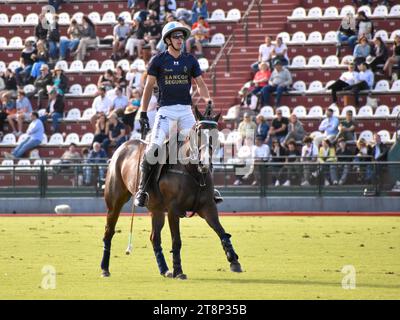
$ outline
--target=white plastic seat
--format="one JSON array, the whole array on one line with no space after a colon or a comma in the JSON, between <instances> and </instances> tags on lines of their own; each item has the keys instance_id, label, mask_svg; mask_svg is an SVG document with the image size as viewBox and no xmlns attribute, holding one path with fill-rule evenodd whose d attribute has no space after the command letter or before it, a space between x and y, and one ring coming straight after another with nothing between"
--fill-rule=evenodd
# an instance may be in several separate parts
<instances>
[{"instance_id":1,"label":"white plastic seat","mask_svg":"<svg viewBox=\"0 0 400 320\"><path fill-rule=\"evenodd\" d=\"M305 9L301 7L298 7L294 9L291 16L289 17L288 18L292 20L302 20L306 18L307 16L306 11Z\"/></svg>"},{"instance_id":2,"label":"white plastic seat","mask_svg":"<svg viewBox=\"0 0 400 320\"><path fill-rule=\"evenodd\" d=\"M69 70L71 72L81 72L85 69L84 68L82 61L78 60L74 60L70 65Z\"/></svg>"},{"instance_id":3,"label":"white plastic seat","mask_svg":"<svg viewBox=\"0 0 400 320\"><path fill-rule=\"evenodd\" d=\"M211 39L210 45L219 46L220 46L224 45L225 41L225 37L224 34L220 33L217 33L213 35Z\"/></svg>"},{"instance_id":4,"label":"white plastic seat","mask_svg":"<svg viewBox=\"0 0 400 320\"><path fill-rule=\"evenodd\" d=\"M224 21L225 19L225 14L224 10L221 9L217 9L213 11L210 18L209 17L209 21Z\"/></svg>"},{"instance_id":5,"label":"white plastic seat","mask_svg":"<svg viewBox=\"0 0 400 320\"><path fill-rule=\"evenodd\" d=\"M121 60L117 63L117 67L121 66L123 70L128 71L130 67L130 64L128 60L127 59L123 59Z\"/></svg>"},{"instance_id":6,"label":"white plastic seat","mask_svg":"<svg viewBox=\"0 0 400 320\"><path fill-rule=\"evenodd\" d=\"M31 164L30 160L26 159L19 159L17 163L17 168L16 166L15 170L31 170Z\"/></svg>"},{"instance_id":7,"label":"white plastic seat","mask_svg":"<svg viewBox=\"0 0 400 320\"><path fill-rule=\"evenodd\" d=\"M239 115L239 110L237 106L233 106L228 109L227 114L222 117L224 121L233 120L237 120L237 119Z\"/></svg>"},{"instance_id":8,"label":"white plastic seat","mask_svg":"<svg viewBox=\"0 0 400 320\"><path fill-rule=\"evenodd\" d=\"M322 11L320 7L315 7L311 8L308 12L307 17L309 19L318 19L322 17Z\"/></svg>"},{"instance_id":9,"label":"white plastic seat","mask_svg":"<svg viewBox=\"0 0 400 320\"><path fill-rule=\"evenodd\" d=\"M388 14L388 8L384 5L378 5L374 10L372 16L375 17L386 17Z\"/></svg>"},{"instance_id":10,"label":"white plastic seat","mask_svg":"<svg viewBox=\"0 0 400 320\"><path fill-rule=\"evenodd\" d=\"M86 86L84 90L83 95L88 96L94 96L98 91L97 85L93 84L90 84Z\"/></svg>"},{"instance_id":11,"label":"white plastic seat","mask_svg":"<svg viewBox=\"0 0 400 320\"><path fill-rule=\"evenodd\" d=\"M14 134L10 133L6 134L5 134L2 141L0 143L2 145L8 145L12 146L16 145L16 138Z\"/></svg>"},{"instance_id":12,"label":"white plastic seat","mask_svg":"<svg viewBox=\"0 0 400 320\"><path fill-rule=\"evenodd\" d=\"M73 108L68 111L67 116L65 119L65 120L70 121L76 121L80 120L81 116L81 113L79 109L77 108Z\"/></svg>"},{"instance_id":13,"label":"white plastic seat","mask_svg":"<svg viewBox=\"0 0 400 320\"><path fill-rule=\"evenodd\" d=\"M291 64L291 68L305 68L306 64L306 58L303 56L299 55L295 57L294 57Z\"/></svg>"},{"instance_id":14,"label":"white plastic seat","mask_svg":"<svg viewBox=\"0 0 400 320\"><path fill-rule=\"evenodd\" d=\"M381 92L386 92L390 90L389 83L387 80L379 80L376 84L374 90L372 91Z\"/></svg>"},{"instance_id":15,"label":"white plastic seat","mask_svg":"<svg viewBox=\"0 0 400 320\"><path fill-rule=\"evenodd\" d=\"M336 80L331 80L327 82L325 86L325 91L329 91L329 92L332 90L328 89L335 81Z\"/></svg>"},{"instance_id":16,"label":"white plastic seat","mask_svg":"<svg viewBox=\"0 0 400 320\"><path fill-rule=\"evenodd\" d=\"M202 58L198 59L198 60L200 67L200 69L203 71L207 71L209 68L209 63L207 59L205 58Z\"/></svg>"},{"instance_id":17,"label":"white plastic seat","mask_svg":"<svg viewBox=\"0 0 400 320\"><path fill-rule=\"evenodd\" d=\"M14 72L16 71L14 70L20 67L20 62L15 60L15 61L10 62L8 66L8 68L9 68Z\"/></svg>"},{"instance_id":18,"label":"white plastic seat","mask_svg":"<svg viewBox=\"0 0 400 320\"><path fill-rule=\"evenodd\" d=\"M8 44L8 48L17 49L22 49L24 47L23 42L21 38L22 37L16 36L10 39Z\"/></svg>"},{"instance_id":19,"label":"white plastic seat","mask_svg":"<svg viewBox=\"0 0 400 320\"><path fill-rule=\"evenodd\" d=\"M96 60L91 60L89 61L88 61L85 67L84 71L87 72L98 72L99 70L99 62Z\"/></svg>"},{"instance_id":20,"label":"white plastic seat","mask_svg":"<svg viewBox=\"0 0 400 320\"><path fill-rule=\"evenodd\" d=\"M386 105L379 105L375 111L374 117L377 118L388 118L390 115L390 110L388 106Z\"/></svg>"},{"instance_id":21,"label":"white plastic seat","mask_svg":"<svg viewBox=\"0 0 400 320\"><path fill-rule=\"evenodd\" d=\"M400 36L400 29L396 29L398 30L394 30L391 34L389 41L392 42L393 42L395 37L398 35Z\"/></svg>"},{"instance_id":22,"label":"white plastic seat","mask_svg":"<svg viewBox=\"0 0 400 320\"><path fill-rule=\"evenodd\" d=\"M13 169L14 164L14 160L9 159L5 159L3 160L2 161L0 167L0 171L12 171Z\"/></svg>"},{"instance_id":23,"label":"white plastic seat","mask_svg":"<svg viewBox=\"0 0 400 320\"><path fill-rule=\"evenodd\" d=\"M81 120L90 120L94 114L94 112L92 108L89 108L85 109L82 115Z\"/></svg>"},{"instance_id":24,"label":"white plastic seat","mask_svg":"<svg viewBox=\"0 0 400 320\"><path fill-rule=\"evenodd\" d=\"M39 170L41 165L46 166L47 162L45 159L37 159L35 160L34 161L32 167L33 170Z\"/></svg>"},{"instance_id":25,"label":"white plastic seat","mask_svg":"<svg viewBox=\"0 0 400 320\"><path fill-rule=\"evenodd\" d=\"M65 145L71 145L69 144L73 143L77 145L79 145L80 141L79 136L77 133L69 133L66 138L64 144Z\"/></svg>"},{"instance_id":26,"label":"white plastic seat","mask_svg":"<svg viewBox=\"0 0 400 320\"><path fill-rule=\"evenodd\" d=\"M39 21L39 18L37 14L35 13L31 13L27 15L25 21L24 25L37 25Z\"/></svg>"},{"instance_id":27,"label":"white plastic seat","mask_svg":"<svg viewBox=\"0 0 400 320\"><path fill-rule=\"evenodd\" d=\"M6 66L5 62L4 61L0 61L0 72L5 72L7 67Z\"/></svg>"},{"instance_id":28,"label":"white plastic seat","mask_svg":"<svg viewBox=\"0 0 400 320\"><path fill-rule=\"evenodd\" d=\"M48 138L46 134L43 134L43 139L42 137L41 145L47 145L48 142Z\"/></svg>"},{"instance_id":29,"label":"white plastic seat","mask_svg":"<svg viewBox=\"0 0 400 320\"><path fill-rule=\"evenodd\" d=\"M79 84L74 84L70 87L69 94L78 96L82 95L83 91L82 93L82 86Z\"/></svg>"},{"instance_id":30,"label":"white plastic seat","mask_svg":"<svg viewBox=\"0 0 400 320\"><path fill-rule=\"evenodd\" d=\"M361 12L361 11L365 12L365 13L369 18L372 14L371 9L372 8L367 5L362 5L364 6L360 6L357 10L357 12Z\"/></svg>"},{"instance_id":31,"label":"white plastic seat","mask_svg":"<svg viewBox=\"0 0 400 320\"><path fill-rule=\"evenodd\" d=\"M303 106L296 106L293 110L293 112L292 113L296 115L298 119L303 119L307 117L307 111L305 107Z\"/></svg>"},{"instance_id":32,"label":"white plastic seat","mask_svg":"<svg viewBox=\"0 0 400 320\"><path fill-rule=\"evenodd\" d=\"M381 138L382 143L386 144L387 143L391 141L391 139L390 134L388 130L381 130L377 133Z\"/></svg>"},{"instance_id":33,"label":"white plastic seat","mask_svg":"<svg viewBox=\"0 0 400 320\"><path fill-rule=\"evenodd\" d=\"M122 17L123 18L125 23L131 23L132 21L132 14L128 11L125 11L121 12L118 16L118 17Z\"/></svg>"},{"instance_id":34,"label":"white plastic seat","mask_svg":"<svg viewBox=\"0 0 400 320\"><path fill-rule=\"evenodd\" d=\"M392 17L399 17L400 15L400 4L396 5L395 5L390 9L389 16Z\"/></svg>"},{"instance_id":35,"label":"white plastic seat","mask_svg":"<svg viewBox=\"0 0 400 320\"><path fill-rule=\"evenodd\" d=\"M0 48L3 49L7 47L7 39L4 37L0 37Z\"/></svg>"},{"instance_id":36,"label":"white plastic seat","mask_svg":"<svg viewBox=\"0 0 400 320\"><path fill-rule=\"evenodd\" d=\"M17 13L15 14L14 14L11 18L9 22L9 24L18 25L23 25L24 23L24 18L22 14L18 13Z\"/></svg>"},{"instance_id":37,"label":"white plastic seat","mask_svg":"<svg viewBox=\"0 0 400 320\"><path fill-rule=\"evenodd\" d=\"M314 106L312 107L311 107L308 113L307 117L310 118L321 119L323 116L323 111L321 106Z\"/></svg>"},{"instance_id":38,"label":"white plastic seat","mask_svg":"<svg viewBox=\"0 0 400 320\"><path fill-rule=\"evenodd\" d=\"M56 63L56 67L60 67L64 72L68 71L68 65L67 61L63 60L61 60Z\"/></svg>"},{"instance_id":39,"label":"white plastic seat","mask_svg":"<svg viewBox=\"0 0 400 320\"><path fill-rule=\"evenodd\" d=\"M391 91L398 92L400 92L400 80L395 80L397 81L393 82L391 89Z\"/></svg>"},{"instance_id":40,"label":"white plastic seat","mask_svg":"<svg viewBox=\"0 0 400 320\"><path fill-rule=\"evenodd\" d=\"M144 60L139 58L138 58L132 63L131 68L137 69L140 72L145 72L146 70L146 64Z\"/></svg>"},{"instance_id":41,"label":"white plastic seat","mask_svg":"<svg viewBox=\"0 0 400 320\"><path fill-rule=\"evenodd\" d=\"M397 117L400 113L400 105L396 105L398 106L393 107L390 117L393 118L397 118Z\"/></svg>"},{"instance_id":42,"label":"white plastic seat","mask_svg":"<svg viewBox=\"0 0 400 320\"><path fill-rule=\"evenodd\" d=\"M82 136L80 143L80 145L89 146L91 146L93 142L94 136L94 134L90 132L86 133Z\"/></svg>"},{"instance_id":43,"label":"white plastic seat","mask_svg":"<svg viewBox=\"0 0 400 320\"><path fill-rule=\"evenodd\" d=\"M331 6L327 8L326 8L324 12L324 16L322 17L327 18L338 18L339 15L338 10L335 6Z\"/></svg>"},{"instance_id":44,"label":"white plastic seat","mask_svg":"<svg viewBox=\"0 0 400 320\"><path fill-rule=\"evenodd\" d=\"M322 58L318 55L315 55L311 57L310 56L307 67L312 68L320 68L323 64Z\"/></svg>"},{"instance_id":45,"label":"white plastic seat","mask_svg":"<svg viewBox=\"0 0 400 320\"><path fill-rule=\"evenodd\" d=\"M79 25L80 24L82 23L82 19L84 15L84 13L82 12L77 12L73 14L72 19L72 20L75 19Z\"/></svg>"},{"instance_id":46,"label":"white plastic seat","mask_svg":"<svg viewBox=\"0 0 400 320\"><path fill-rule=\"evenodd\" d=\"M306 41L306 37L305 33L301 31L298 31L294 33L290 42L292 44L304 44Z\"/></svg>"},{"instance_id":47,"label":"white plastic seat","mask_svg":"<svg viewBox=\"0 0 400 320\"><path fill-rule=\"evenodd\" d=\"M290 36L288 32L280 32L277 36L277 38L281 38L284 44L285 43L289 43L290 41Z\"/></svg>"},{"instance_id":48,"label":"white plastic seat","mask_svg":"<svg viewBox=\"0 0 400 320\"><path fill-rule=\"evenodd\" d=\"M323 85L320 80L316 80L311 82L307 91L307 92L311 93L320 92L324 91L325 89Z\"/></svg>"},{"instance_id":49,"label":"white plastic seat","mask_svg":"<svg viewBox=\"0 0 400 320\"><path fill-rule=\"evenodd\" d=\"M274 116L274 111L272 107L270 106L265 106L261 108L259 115L261 115L266 119L272 119Z\"/></svg>"},{"instance_id":50,"label":"white plastic seat","mask_svg":"<svg viewBox=\"0 0 400 320\"><path fill-rule=\"evenodd\" d=\"M323 42L327 44L336 44L337 42L337 32L335 31L330 31L326 33L324 37Z\"/></svg>"},{"instance_id":51,"label":"white plastic seat","mask_svg":"<svg viewBox=\"0 0 400 320\"><path fill-rule=\"evenodd\" d=\"M355 8L351 5L346 5L341 9L340 13L340 17L344 17L349 13L353 13L351 14L355 15Z\"/></svg>"},{"instance_id":52,"label":"white plastic seat","mask_svg":"<svg viewBox=\"0 0 400 320\"><path fill-rule=\"evenodd\" d=\"M280 110L281 111L283 116L289 118L290 116L290 108L287 106L281 106L276 110Z\"/></svg>"},{"instance_id":53,"label":"white plastic seat","mask_svg":"<svg viewBox=\"0 0 400 320\"><path fill-rule=\"evenodd\" d=\"M103 17L101 21L102 23L107 24L112 24L116 23L116 17L114 12L110 11L109 11L105 13L104 13Z\"/></svg>"},{"instance_id":54,"label":"white plastic seat","mask_svg":"<svg viewBox=\"0 0 400 320\"><path fill-rule=\"evenodd\" d=\"M99 13L95 11L92 12L88 14L88 18L95 24L97 24L101 22L101 17Z\"/></svg>"},{"instance_id":55,"label":"white plastic seat","mask_svg":"<svg viewBox=\"0 0 400 320\"><path fill-rule=\"evenodd\" d=\"M28 94L34 92L36 89L34 85L30 84L26 85L25 85L23 89L23 91L26 93L24 94Z\"/></svg>"},{"instance_id":56,"label":"white plastic seat","mask_svg":"<svg viewBox=\"0 0 400 320\"><path fill-rule=\"evenodd\" d=\"M333 55L326 57L326 59L324 65L324 67L331 68L335 68L339 66L339 60L337 56Z\"/></svg>"},{"instance_id":57,"label":"white plastic seat","mask_svg":"<svg viewBox=\"0 0 400 320\"><path fill-rule=\"evenodd\" d=\"M304 81L300 80L299 80L295 82L292 87L293 87L293 89L297 92L305 92L306 90L306 85Z\"/></svg>"},{"instance_id":58,"label":"white plastic seat","mask_svg":"<svg viewBox=\"0 0 400 320\"><path fill-rule=\"evenodd\" d=\"M389 37L388 36L388 32L387 34L386 30L379 30L375 33L374 38L381 37L384 42L388 41Z\"/></svg>"},{"instance_id":59,"label":"white plastic seat","mask_svg":"<svg viewBox=\"0 0 400 320\"><path fill-rule=\"evenodd\" d=\"M241 18L241 13L239 9L233 8L234 9L230 9L228 12L225 20L232 21L239 21Z\"/></svg>"},{"instance_id":60,"label":"white plastic seat","mask_svg":"<svg viewBox=\"0 0 400 320\"><path fill-rule=\"evenodd\" d=\"M342 58L341 65L347 66L348 65L353 62L354 62L354 56L351 55L347 55Z\"/></svg>"},{"instance_id":61,"label":"white plastic seat","mask_svg":"<svg viewBox=\"0 0 400 320\"><path fill-rule=\"evenodd\" d=\"M69 25L70 23L70 15L68 13L64 12L63 12L59 14L59 18L58 23L61 25Z\"/></svg>"},{"instance_id":62,"label":"white plastic seat","mask_svg":"<svg viewBox=\"0 0 400 320\"><path fill-rule=\"evenodd\" d=\"M8 16L6 14L2 13L0 15L0 24L1 26L6 25L10 24L9 23Z\"/></svg>"},{"instance_id":63,"label":"white plastic seat","mask_svg":"<svg viewBox=\"0 0 400 320\"><path fill-rule=\"evenodd\" d=\"M355 117L360 118L366 118L368 119L373 118L373 110L371 106L362 106L359 110L357 116Z\"/></svg>"},{"instance_id":64,"label":"white plastic seat","mask_svg":"<svg viewBox=\"0 0 400 320\"><path fill-rule=\"evenodd\" d=\"M61 133L56 133L52 134L49 141L48 140L48 145L53 145L53 146L57 145L58 146L62 146L64 142L64 141L63 137Z\"/></svg>"},{"instance_id":65,"label":"white plastic seat","mask_svg":"<svg viewBox=\"0 0 400 320\"><path fill-rule=\"evenodd\" d=\"M307 43L311 43L315 44L318 43L318 44L322 42L322 36L320 32L318 31L314 31L310 33L307 40Z\"/></svg>"},{"instance_id":66,"label":"white plastic seat","mask_svg":"<svg viewBox=\"0 0 400 320\"><path fill-rule=\"evenodd\" d=\"M352 111L353 118L357 116L357 112L355 107L353 106L346 106L342 109L341 116L343 118L345 118L347 111Z\"/></svg>"},{"instance_id":67,"label":"white plastic seat","mask_svg":"<svg viewBox=\"0 0 400 320\"><path fill-rule=\"evenodd\" d=\"M103 61L101 65L100 70L102 72L104 72L108 70L113 70L115 69L115 65L113 60L109 59L108 59L104 61Z\"/></svg>"},{"instance_id":68,"label":"white plastic seat","mask_svg":"<svg viewBox=\"0 0 400 320\"><path fill-rule=\"evenodd\" d=\"M374 142L373 141L373 135L372 131L368 130L365 130L361 132L359 136L359 139L363 139L368 143Z\"/></svg>"}]
</instances>

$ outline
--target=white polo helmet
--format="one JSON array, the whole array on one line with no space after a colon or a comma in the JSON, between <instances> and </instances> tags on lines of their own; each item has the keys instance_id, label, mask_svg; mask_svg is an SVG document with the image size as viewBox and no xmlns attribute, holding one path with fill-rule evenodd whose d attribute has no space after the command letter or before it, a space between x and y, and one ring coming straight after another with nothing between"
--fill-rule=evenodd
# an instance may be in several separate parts
<instances>
[{"instance_id":1,"label":"white polo helmet","mask_svg":"<svg viewBox=\"0 0 400 320\"><path fill-rule=\"evenodd\" d=\"M165 43L165 39L173 32L178 31L182 31L184 35L186 41L186 39L188 39L191 33L191 30L179 22L173 21L168 23L163 27L162 34L162 38Z\"/></svg>"}]
</instances>

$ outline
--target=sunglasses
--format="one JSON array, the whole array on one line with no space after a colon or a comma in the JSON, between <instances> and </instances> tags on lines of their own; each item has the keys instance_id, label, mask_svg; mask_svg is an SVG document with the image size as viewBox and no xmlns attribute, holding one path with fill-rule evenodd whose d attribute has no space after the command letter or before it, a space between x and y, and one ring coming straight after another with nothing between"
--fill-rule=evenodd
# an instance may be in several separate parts
<instances>
[{"instance_id":1,"label":"sunglasses","mask_svg":"<svg viewBox=\"0 0 400 320\"><path fill-rule=\"evenodd\" d=\"M170 36L174 39L182 39L183 41L184 37L183 35L172 35L174 36Z\"/></svg>"}]
</instances>

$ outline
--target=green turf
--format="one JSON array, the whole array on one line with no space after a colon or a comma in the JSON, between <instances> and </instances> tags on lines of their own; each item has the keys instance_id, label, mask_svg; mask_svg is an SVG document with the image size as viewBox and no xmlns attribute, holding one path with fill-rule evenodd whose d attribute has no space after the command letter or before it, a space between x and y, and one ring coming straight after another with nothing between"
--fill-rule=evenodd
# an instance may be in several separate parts
<instances>
[{"instance_id":1,"label":"green turf","mask_svg":"<svg viewBox=\"0 0 400 320\"><path fill-rule=\"evenodd\" d=\"M8 218L2 217L0 221L0 299L292 299L379 299L400 297L400 218L388 217L222 217L222 222L227 231L233 235L232 240L244 269L242 274L231 273L217 237L204 221L197 217L181 220L183 246L182 253L183 268L189 279L185 281L162 278L158 273L150 241L150 221L148 217L135 218L134 229L134 249L131 256L125 256L130 218L122 216L117 227L119 231L114 238L111 259L111 278L101 278L99 265L102 253L102 236L105 217L58 217ZM45 290L41 288L42 275L41 270L44 265L53 265L56 270L56 289ZM356 270L356 290L343 290L341 283L344 276L341 272L343 265L353 265ZM163 232L164 250L168 262L171 262L169 229L167 224Z\"/></svg>"}]
</instances>

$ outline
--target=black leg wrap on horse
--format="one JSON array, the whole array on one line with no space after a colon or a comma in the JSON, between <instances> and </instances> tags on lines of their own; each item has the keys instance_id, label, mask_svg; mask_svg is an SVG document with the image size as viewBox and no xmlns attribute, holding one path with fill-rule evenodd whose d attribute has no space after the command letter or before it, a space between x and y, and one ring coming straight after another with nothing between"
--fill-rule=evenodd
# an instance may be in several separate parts
<instances>
[{"instance_id":1,"label":"black leg wrap on horse","mask_svg":"<svg viewBox=\"0 0 400 320\"><path fill-rule=\"evenodd\" d=\"M168 271L168 267L166 263L165 258L162 251L162 248L158 248L160 249L155 249L154 251L158 267L161 275L163 275Z\"/></svg>"},{"instance_id":2,"label":"black leg wrap on horse","mask_svg":"<svg viewBox=\"0 0 400 320\"><path fill-rule=\"evenodd\" d=\"M103 257L101 263L101 269L103 270L107 270L108 272L109 266L110 257L111 245L111 240L109 240L103 239L104 247L103 253Z\"/></svg>"},{"instance_id":3,"label":"black leg wrap on horse","mask_svg":"<svg viewBox=\"0 0 400 320\"><path fill-rule=\"evenodd\" d=\"M221 241L222 245L227 257L228 261L231 262L238 260L239 257L238 256L235 252L233 248L232 244L230 240L231 236L230 234L225 234L221 239Z\"/></svg>"},{"instance_id":4,"label":"black leg wrap on horse","mask_svg":"<svg viewBox=\"0 0 400 320\"><path fill-rule=\"evenodd\" d=\"M182 268L181 261L180 250L172 250L169 252L173 254L173 272L174 276L178 275L178 274L182 273Z\"/></svg>"}]
</instances>

